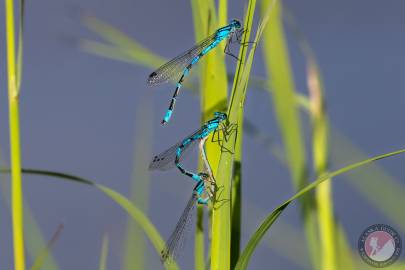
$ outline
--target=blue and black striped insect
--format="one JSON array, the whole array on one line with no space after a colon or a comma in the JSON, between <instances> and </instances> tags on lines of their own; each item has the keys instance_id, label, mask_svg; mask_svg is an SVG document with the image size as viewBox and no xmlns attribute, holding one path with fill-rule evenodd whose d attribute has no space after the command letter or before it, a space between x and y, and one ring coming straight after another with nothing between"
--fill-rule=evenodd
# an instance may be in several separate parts
<instances>
[{"instance_id":1,"label":"blue and black striped insect","mask_svg":"<svg viewBox=\"0 0 405 270\"><path fill-rule=\"evenodd\" d=\"M197 174L187 170L182 166L181 162L185 154L192 149L195 144L199 143L201 152L205 166L212 179L213 177L206 155L204 145L206 140L211 133L220 130L226 131L226 128L223 122L227 119L227 114L220 112L214 112L214 118L208 121L199 129L181 141L160 154L154 157L149 166L149 170L166 170L174 167L175 166L179 169L181 173L188 176L197 182L202 184L202 188L197 190L200 196L204 191L204 182L200 174ZM199 197L198 202L203 204L207 203L208 199ZM224 133L224 139L225 137L225 131Z\"/></svg>"},{"instance_id":2,"label":"blue and black striped insect","mask_svg":"<svg viewBox=\"0 0 405 270\"><path fill-rule=\"evenodd\" d=\"M200 176L203 182L198 182L193 190L192 195L189 200L174 230L168 240L165 247L161 252L161 260L163 264L169 263L177 257L179 252L183 246L187 234L192 220L195 212L195 207L197 202L204 190L211 190L211 188L205 188L206 185L214 183L208 174L204 173L199 173ZM212 198L213 195L206 191L207 195L207 200ZM205 185L202 184L205 183Z\"/></svg>"},{"instance_id":3,"label":"blue and black striped insect","mask_svg":"<svg viewBox=\"0 0 405 270\"><path fill-rule=\"evenodd\" d=\"M227 40L224 52L229 55L234 56L237 60L237 57L230 53L229 44L235 41L240 43L242 35L244 31L239 20L231 20L231 22L226 26L219 28L216 32L185 52L166 63L150 74L147 80L147 85L155 85L172 80L178 81L168 109L161 123L166 124L170 119L174 109L175 103L184 79L189 73L191 69L200 59L202 57L214 48L223 40Z\"/></svg>"}]
</instances>

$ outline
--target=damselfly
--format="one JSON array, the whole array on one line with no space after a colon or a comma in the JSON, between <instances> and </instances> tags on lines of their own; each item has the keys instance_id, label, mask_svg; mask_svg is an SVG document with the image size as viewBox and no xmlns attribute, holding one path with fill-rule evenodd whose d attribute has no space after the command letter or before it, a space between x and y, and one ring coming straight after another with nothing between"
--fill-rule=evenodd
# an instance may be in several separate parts
<instances>
[{"instance_id":1,"label":"damselfly","mask_svg":"<svg viewBox=\"0 0 405 270\"><path fill-rule=\"evenodd\" d=\"M244 31L239 20L231 20L231 22L226 26L219 28L215 33L203 40L195 46L176 57L160 67L149 75L147 82L150 85L154 85L166 82L170 80L178 80L177 84L168 109L161 123L164 124L170 120L175 105L176 99L178 95L184 79L189 73L194 64L196 64L200 59L202 57L218 45L223 40L227 40L224 52L236 58L238 58L229 52L229 44L235 40L240 43L241 38Z\"/></svg>"},{"instance_id":2,"label":"damselfly","mask_svg":"<svg viewBox=\"0 0 405 270\"><path fill-rule=\"evenodd\" d=\"M210 134L220 129L224 130L226 129L223 121L227 119L227 114L219 112L214 112L214 118L208 121L199 129L181 141L160 154L155 156L151 162L149 166L149 170L166 170L171 168L175 166L179 169L181 173L190 177L197 182L202 180L199 174L194 173L185 169L181 163L182 160L186 153L191 150L194 145L199 141L202 156L205 164L210 175L213 179L212 173L209 166L205 151L204 146L205 141ZM199 197L198 201L202 204L202 200Z\"/></svg>"},{"instance_id":3,"label":"damselfly","mask_svg":"<svg viewBox=\"0 0 405 270\"><path fill-rule=\"evenodd\" d=\"M204 191L211 190L213 189L211 187L206 189L205 187L211 184L214 184L213 181L207 173L199 173L201 180L197 184L193 190L192 196L190 198L173 232L169 238L167 242L166 247L162 250L161 255L161 259L162 263L169 263L176 258L184 243L185 237L186 236L195 212L195 206L199 199L203 199L206 202L213 197L212 193L207 192L205 199L203 196Z\"/></svg>"}]
</instances>

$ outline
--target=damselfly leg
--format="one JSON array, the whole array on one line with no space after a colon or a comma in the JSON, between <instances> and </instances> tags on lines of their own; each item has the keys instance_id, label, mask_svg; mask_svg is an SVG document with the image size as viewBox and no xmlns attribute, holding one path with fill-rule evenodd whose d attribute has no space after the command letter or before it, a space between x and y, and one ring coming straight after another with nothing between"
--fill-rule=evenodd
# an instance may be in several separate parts
<instances>
[{"instance_id":1,"label":"damselfly leg","mask_svg":"<svg viewBox=\"0 0 405 270\"><path fill-rule=\"evenodd\" d=\"M234 132L235 134L235 140L236 142L237 130L237 124L234 123L227 126L223 123L221 123L220 127L215 130L212 137L211 142L216 143L221 147L221 151L225 151L230 153L233 154L231 150L224 146L224 141L228 142L233 134Z\"/></svg>"}]
</instances>

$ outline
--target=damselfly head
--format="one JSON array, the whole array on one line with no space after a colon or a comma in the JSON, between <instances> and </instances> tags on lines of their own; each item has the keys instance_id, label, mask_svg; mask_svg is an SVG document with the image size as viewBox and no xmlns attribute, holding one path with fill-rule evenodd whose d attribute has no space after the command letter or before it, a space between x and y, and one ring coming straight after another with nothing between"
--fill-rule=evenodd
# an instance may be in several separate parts
<instances>
[{"instance_id":1,"label":"damselfly head","mask_svg":"<svg viewBox=\"0 0 405 270\"><path fill-rule=\"evenodd\" d=\"M236 28L237 29L241 28L241 24L240 21L239 21L235 19L233 19L232 21L231 19L230 25Z\"/></svg>"},{"instance_id":2,"label":"damselfly head","mask_svg":"<svg viewBox=\"0 0 405 270\"><path fill-rule=\"evenodd\" d=\"M218 118L222 121L227 119L227 114L222 112L214 112L214 116L217 118Z\"/></svg>"}]
</instances>

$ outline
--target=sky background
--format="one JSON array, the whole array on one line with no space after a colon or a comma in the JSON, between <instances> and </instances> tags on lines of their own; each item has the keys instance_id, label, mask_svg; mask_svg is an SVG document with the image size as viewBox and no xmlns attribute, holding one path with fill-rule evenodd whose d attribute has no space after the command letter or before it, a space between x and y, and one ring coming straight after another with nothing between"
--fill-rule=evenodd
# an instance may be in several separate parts
<instances>
[{"instance_id":1,"label":"sky background","mask_svg":"<svg viewBox=\"0 0 405 270\"><path fill-rule=\"evenodd\" d=\"M194 37L190 2L183 0L116 1L96 0L43 0L26 2L23 79L21 93L21 125L23 166L65 172L89 178L129 196L129 188L134 166L134 150L136 139L144 127L152 128L152 152L156 154L180 140L200 125L199 100L186 90L182 92L171 122L164 128L160 126L160 121L166 109L173 90L171 84L149 89L145 81L151 70L144 67L97 57L82 51L77 45L80 39L99 39L79 21L77 10L81 9L113 25L157 54L170 59L193 45ZM371 156L399 149L404 147L405 128L402 124L405 111L405 34L405 1L358 0L354 1L297 1L285 0L285 4L310 42L322 71L326 92L327 112L334 129L348 138L367 155ZM123 239L127 217L119 207L97 190L80 185L41 177L24 177L24 195L46 238L50 238L60 223L64 229L52 252L61 269L97 269L102 236L107 232L110 237L109 269L121 269ZM293 194L289 173L284 166L263 147L245 135L243 173L243 245L265 215ZM193 183L174 170L163 173L152 172L150 186L149 217L165 238L169 236L190 194ZM342 176L333 182L336 216L346 230L353 249L361 232L372 223L385 223L396 226L354 190ZM281 142L270 99L266 92L249 89L245 109L246 117L258 126L277 143ZM0 148L3 160L8 160L8 128L4 22L0 23ZM271 246L271 229L269 236L259 247L251 260L250 269L263 269L270 261L276 269L305 269L276 252ZM11 228L9 212L3 200L0 207L0 261L4 269L12 269ZM305 62L288 27L286 27L296 86L299 92L306 94ZM302 239L300 216L297 205L293 204L282 216L275 227L285 224L291 225ZM405 186L403 167L404 157L396 157L379 163ZM178 263L186 269L192 269L192 243L188 243ZM229 18L242 18L245 1L230 1ZM258 76L265 76L265 69L259 51L251 73ZM149 261L150 269L161 269L159 257L151 250ZM303 127L306 132L306 142L310 140L309 117L302 115ZM330 165L335 169L356 160L349 153L345 160ZM233 70L236 62L227 58L228 70ZM332 136L331 144L339 147ZM0 13L4 15L4 7L2 3ZM145 152L146 157L153 155Z\"/></svg>"}]
</instances>

